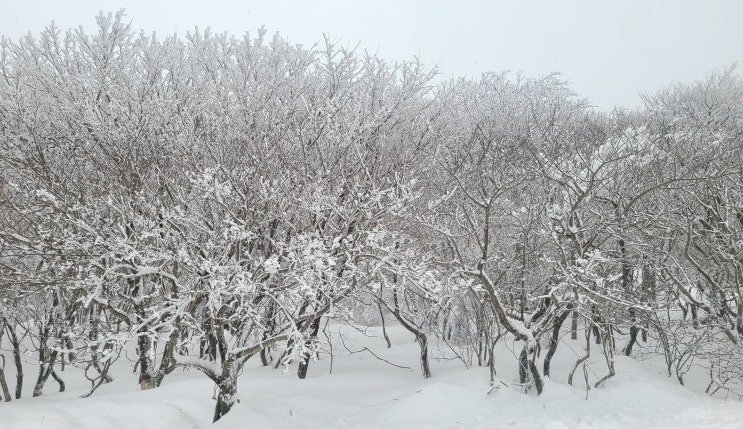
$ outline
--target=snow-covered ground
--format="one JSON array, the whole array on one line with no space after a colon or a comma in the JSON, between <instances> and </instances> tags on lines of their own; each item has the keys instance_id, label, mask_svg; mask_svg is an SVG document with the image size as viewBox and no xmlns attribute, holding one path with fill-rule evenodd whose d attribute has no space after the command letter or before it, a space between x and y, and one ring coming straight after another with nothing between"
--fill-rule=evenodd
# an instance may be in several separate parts
<instances>
[{"instance_id":1,"label":"snow-covered ground","mask_svg":"<svg viewBox=\"0 0 743 429\"><path fill-rule=\"evenodd\" d=\"M518 375L515 359L506 342L502 343L497 355L498 387L491 392L487 369L478 367L466 370L458 360L432 360L433 378L423 380L418 369L418 349L413 337L395 325L389 329L394 346L388 350L377 328L369 328L369 338L345 328L347 349L360 352L352 353L335 341L332 374L327 354L311 369L306 380L298 380L295 374L258 366L260 360L251 361L240 379L239 402L228 415L216 424L211 425L213 383L199 372L175 372L165 379L162 387L148 391L138 391L135 377L121 359L114 383L102 386L91 398L80 398L87 388L78 374L62 373L69 385L66 393L55 393L57 385L50 379L42 397L25 399L0 404L0 428L108 429L269 428L658 428L743 428L743 402L714 399L681 386L650 362L640 362L621 356L616 357L617 375L602 388L589 390L587 400L583 373L576 373L575 387L568 386L565 379L577 353L582 353L581 343L567 340L560 348L553 364L554 379L548 380L543 395L525 394L512 384ZM594 350L591 379L601 376L606 369L599 351ZM362 350L367 347L393 364L414 368L406 369L392 366ZM29 388L35 375L29 367L26 384ZM9 365L5 365L9 381L15 382ZM441 355L433 346L432 356Z\"/></svg>"}]
</instances>

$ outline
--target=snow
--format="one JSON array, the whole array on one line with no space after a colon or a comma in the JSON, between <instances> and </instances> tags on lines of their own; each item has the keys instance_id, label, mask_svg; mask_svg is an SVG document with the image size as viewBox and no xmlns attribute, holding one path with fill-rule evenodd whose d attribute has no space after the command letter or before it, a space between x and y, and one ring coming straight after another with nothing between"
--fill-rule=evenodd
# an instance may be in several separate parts
<instances>
[{"instance_id":1,"label":"snow","mask_svg":"<svg viewBox=\"0 0 743 429\"><path fill-rule=\"evenodd\" d=\"M215 375L220 375L222 372L222 366L217 362L199 358L194 356L190 356L176 355L175 360L181 365L190 366L196 368L200 368L204 370L208 371Z\"/></svg>"},{"instance_id":2,"label":"snow","mask_svg":"<svg viewBox=\"0 0 743 429\"><path fill-rule=\"evenodd\" d=\"M307 380L301 380L252 359L238 382L238 404L221 420L212 426L214 385L199 371L177 371L167 377L159 389L137 391L136 377L123 359L117 362L115 382L102 386L91 398L78 398L88 390L84 384L73 385L79 377L68 368L62 375L70 385L66 393L55 393L56 385L50 381L43 396L0 404L0 428L98 429L281 428L537 428L740 428L743 420L743 403L735 401L714 399L678 385L651 362L641 362L622 356L616 358L617 375L608 381L605 388L589 390L587 398L582 374L577 374L574 388L564 381L577 353L582 353L581 341L564 341L554 359L552 369L555 378L546 381L543 395L525 394L515 383L517 375L516 360L512 350L519 350L520 343L501 342L496 355L499 378L494 389L489 385L487 368L464 369L460 361L432 360L433 378L423 380L418 369L418 349L413 337L398 326L387 327L394 346L388 350L378 328L369 328L367 337L340 325L330 326L333 333L343 330L349 350L360 350L367 346L387 361L416 370L393 367L365 352L349 353L338 340L334 342L335 356L331 375L329 355L323 354L317 366L311 366ZM596 353L588 375L593 382L604 373L603 357ZM11 364L5 370L9 381L14 381ZM430 351L434 357L442 354L435 344Z\"/></svg>"}]
</instances>

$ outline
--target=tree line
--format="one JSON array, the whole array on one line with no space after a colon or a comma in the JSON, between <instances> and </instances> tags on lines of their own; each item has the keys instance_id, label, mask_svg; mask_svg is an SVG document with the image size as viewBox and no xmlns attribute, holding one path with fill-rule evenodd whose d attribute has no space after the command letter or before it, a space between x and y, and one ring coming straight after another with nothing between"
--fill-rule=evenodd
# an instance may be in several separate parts
<instances>
[{"instance_id":1,"label":"tree line","mask_svg":"<svg viewBox=\"0 0 743 429\"><path fill-rule=\"evenodd\" d=\"M0 380L5 401L22 396L24 354L34 354L34 397L52 377L64 391L64 366L81 368L92 389L112 380L110 366L127 355L143 389L155 388L176 368L192 368L212 379L218 391L214 421L226 414L236 401L238 373L253 355L265 365L294 365L303 379L323 340L319 335L324 323L396 320L419 344L422 376L430 377L429 340L445 343L462 364L487 366L495 382L494 347L506 337L518 342L519 382L541 394L545 378L572 379L594 349L605 361L596 388L615 375L614 354L663 356L670 376L681 382L693 363L709 372L708 394L739 394L743 373L743 83L733 67L644 97L643 109L601 112L574 94L558 74L535 78L506 73L437 82L436 70L416 60L395 63L337 46L328 39L307 49L261 31L240 38L207 30L162 38L132 31L123 14L99 15L95 34L49 27L38 36L0 42L0 345L16 368L15 392L12 396L2 366ZM585 353L567 374L554 374L549 365L565 334L585 341Z\"/></svg>"}]
</instances>

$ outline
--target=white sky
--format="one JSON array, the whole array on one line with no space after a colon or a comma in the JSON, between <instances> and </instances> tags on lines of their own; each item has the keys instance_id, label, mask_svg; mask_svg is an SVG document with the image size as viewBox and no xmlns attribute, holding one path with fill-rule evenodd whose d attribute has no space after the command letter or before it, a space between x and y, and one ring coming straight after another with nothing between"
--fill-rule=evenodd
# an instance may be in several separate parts
<instances>
[{"instance_id":1,"label":"white sky","mask_svg":"<svg viewBox=\"0 0 743 429\"><path fill-rule=\"evenodd\" d=\"M126 8L135 28L162 34L176 32L183 34L195 26L242 35L265 24L271 34L278 31L291 42L309 45L321 40L323 32L348 47L359 46L391 60L408 59L418 54L425 63L438 64L444 76L476 76L485 71L521 71L532 77L555 71L562 73L579 95L587 97L600 108L609 109L615 105L634 107L640 103L638 92L653 92L675 81L687 82L703 78L708 71L743 61L743 0L562 0L558 1L378 0L374 1L330 0L261 0L257 1L219 0L0 0L0 34L16 39L29 31L37 33L53 20L62 28L82 26L92 32L98 10L111 11Z\"/></svg>"}]
</instances>

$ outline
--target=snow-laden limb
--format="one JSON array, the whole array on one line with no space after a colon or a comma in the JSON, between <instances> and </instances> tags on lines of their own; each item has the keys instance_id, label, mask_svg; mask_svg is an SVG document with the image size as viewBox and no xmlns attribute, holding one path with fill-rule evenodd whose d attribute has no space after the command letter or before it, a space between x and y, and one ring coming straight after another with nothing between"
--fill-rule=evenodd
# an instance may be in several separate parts
<instances>
[{"instance_id":1,"label":"snow-laden limb","mask_svg":"<svg viewBox=\"0 0 743 429\"><path fill-rule=\"evenodd\" d=\"M202 372L215 382L218 380L222 372L222 366L215 361L194 356L175 354L175 364L179 366L195 368Z\"/></svg>"}]
</instances>

